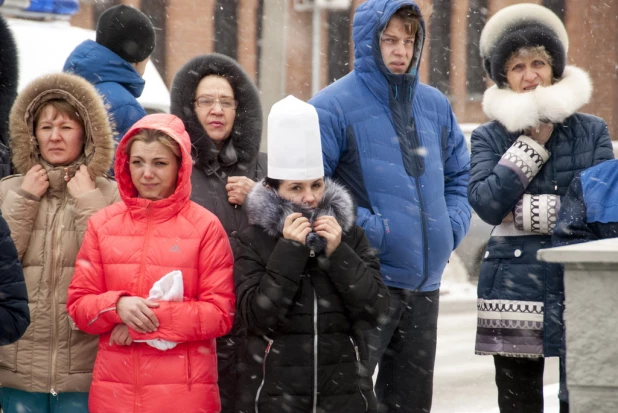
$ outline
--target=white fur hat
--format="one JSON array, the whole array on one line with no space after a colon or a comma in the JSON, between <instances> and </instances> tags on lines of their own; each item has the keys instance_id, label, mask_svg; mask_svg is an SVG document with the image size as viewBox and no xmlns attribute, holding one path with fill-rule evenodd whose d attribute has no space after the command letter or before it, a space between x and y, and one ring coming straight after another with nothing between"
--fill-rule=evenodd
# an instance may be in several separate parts
<instances>
[{"instance_id":1,"label":"white fur hat","mask_svg":"<svg viewBox=\"0 0 618 413\"><path fill-rule=\"evenodd\" d=\"M268 177L273 179L298 180L318 179L324 176L324 172L321 143L320 126L317 112L314 107L290 95L276 103L272 106L268 119Z\"/></svg>"},{"instance_id":2,"label":"white fur hat","mask_svg":"<svg viewBox=\"0 0 618 413\"><path fill-rule=\"evenodd\" d=\"M553 76L559 79L562 75L566 64L569 43L568 34L562 21L548 8L535 4L524 3L510 6L500 10L488 20L481 34L480 43L480 52L486 71L493 81L500 87L506 86L506 79L504 71L506 63L510 56L520 48L527 47L543 46L552 59Z\"/></svg>"}]
</instances>

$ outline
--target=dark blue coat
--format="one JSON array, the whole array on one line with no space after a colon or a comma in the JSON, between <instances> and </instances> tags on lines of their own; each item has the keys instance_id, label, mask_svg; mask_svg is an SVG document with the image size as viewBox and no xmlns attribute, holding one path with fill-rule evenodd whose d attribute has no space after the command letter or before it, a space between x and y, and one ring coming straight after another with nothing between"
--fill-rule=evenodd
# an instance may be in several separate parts
<instances>
[{"instance_id":1,"label":"dark blue coat","mask_svg":"<svg viewBox=\"0 0 618 413\"><path fill-rule=\"evenodd\" d=\"M552 154L526 188L513 170L499 164L501 157L512 145L521 133L509 133L499 121L491 121L477 128L472 135L472 155L468 194L470 203L481 219L492 225L499 225L510 212L523 194L554 194L564 196L573 178L582 170L614 157L606 123L600 118L585 114L577 113L565 119L563 123L554 125L554 130L545 148ZM535 254L539 249L551 247L551 235L530 235L526 236L492 236L488 243L485 258L482 264L478 288L479 306L485 300L508 300L509 304L499 309L496 313L513 310L507 306L529 303L541 303L545 311L540 329L525 329L520 342L526 344L531 350L523 352L538 356L556 356L561 354L563 332L562 319L564 295L562 272L561 266L538 261ZM485 336L491 337L496 348L512 339L508 336L518 330L513 326L502 328L489 325L478 329L487 328ZM518 351L510 351L505 344L500 354L508 355ZM483 309L491 312L498 309Z\"/></svg>"},{"instance_id":2,"label":"dark blue coat","mask_svg":"<svg viewBox=\"0 0 618 413\"><path fill-rule=\"evenodd\" d=\"M611 160L588 169L583 172L573 180L563 200L558 221L553 233L553 246L560 246L602 239L618 237L618 160Z\"/></svg>"},{"instance_id":3,"label":"dark blue coat","mask_svg":"<svg viewBox=\"0 0 618 413\"><path fill-rule=\"evenodd\" d=\"M0 345L6 345L15 342L23 335L30 323L30 316L28 304L28 296L22 268L14 243L10 236L10 230L4 218L0 215Z\"/></svg>"},{"instance_id":4,"label":"dark blue coat","mask_svg":"<svg viewBox=\"0 0 618 413\"><path fill-rule=\"evenodd\" d=\"M115 125L115 134L114 138L117 144L132 125L147 114L137 99L142 93L146 83L132 65L107 48L91 40L86 40L75 48L65 63L63 71L76 74L84 78L94 85L98 92L104 97L105 102L108 106L108 112L112 121Z\"/></svg>"},{"instance_id":5,"label":"dark blue coat","mask_svg":"<svg viewBox=\"0 0 618 413\"><path fill-rule=\"evenodd\" d=\"M464 138L446 97L436 89L420 83L417 75L424 37L424 21L417 37L412 63L408 73L399 75L392 74L384 64L380 50L380 35L392 15L401 7L418 5L409 0L399 1L377 0L361 4L355 14L353 29L355 48L354 70L316 95L310 102L318 111L321 131L325 173L335 178L350 190L358 204L358 225L363 227L371 244L379 253L382 275L387 286L430 292L439 288L443 271L451 253L468 231L471 213L466 194L469 166L469 156Z\"/></svg>"}]
</instances>

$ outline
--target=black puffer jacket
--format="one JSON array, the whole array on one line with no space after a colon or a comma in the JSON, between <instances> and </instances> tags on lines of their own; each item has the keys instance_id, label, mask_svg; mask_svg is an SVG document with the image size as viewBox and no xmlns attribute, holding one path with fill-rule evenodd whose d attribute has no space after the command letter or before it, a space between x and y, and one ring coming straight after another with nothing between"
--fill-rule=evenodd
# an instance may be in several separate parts
<instances>
[{"instance_id":1,"label":"black puffer jacket","mask_svg":"<svg viewBox=\"0 0 618 413\"><path fill-rule=\"evenodd\" d=\"M255 187L249 196L246 207L252 226L238 236L235 254L235 275L238 314L249 329L248 345L243 352L239 369L243 393L238 396L236 412L334 412L338 413L375 411L371 377L360 365L367 352L360 331L375 325L378 319L386 314L389 302L389 294L381 279L378 259L373 252L362 229L354 224L354 208L350 197L342 187L328 181L325 193L313 216L330 215L335 217L344 231L341 244L328 258L321 254L311 257L311 250L307 246L280 237L283 222L289 213L299 211L299 207L280 198L276 192L261 185Z\"/></svg>"},{"instance_id":2,"label":"black puffer jacket","mask_svg":"<svg viewBox=\"0 0 618 413\"><path fill-rule=\"evenodd\" d=\"M4 218L0 215L0 265L2 269L0 273L0 345L4 345L12 343L16 341L23 335L30 323L30 316L28 304L28 296L22 268L15 245L10 236L10 230Z\"/></svg>"},{"instance_id":3,"label":"black puffer jacket","mask_svg":"<svg viewBox=\"0 0 618 413\"><path fill-rule=\"evenodd\" d=\"M11 175L11 171L10 151L8 147L9 138L8 127L9 113L17 95L18 81L18 61L17 48L11 31L6 20L0 16L0 179L7 176Z\"/></svg>"},{"instance_id":4,"label":"black puffer jacket","mask_svg":"<svg viewBox=\"0 0 618 413\"><path fill-rule=\"evenodd\" d=\"M195 57L184 65L175 75L171 92L171 112L183 121L191 139L195 163L192 174L192 191L191 200L206 208L217 216L229 237L232 233L242 231L248 227L248 221L243 207L229 203L225 187L228 176L246 176L256 182L266 176L267 162L266 155L259 152L262 129L262 110L258 91L249 77L236 61L226 56L214 53ZM227 79L232 87L235 99L239 102L231 134L224 145L223 150L219 152L201 124L194 111L193 99L198 85L202 78L211 75L218 75ZM232 412L236 392L236 374L237 355L234 348L242 347L246 331L236 320L232 331L226 336L217 339L219 386L223 413Z\"/></svg>"}]
</instances>

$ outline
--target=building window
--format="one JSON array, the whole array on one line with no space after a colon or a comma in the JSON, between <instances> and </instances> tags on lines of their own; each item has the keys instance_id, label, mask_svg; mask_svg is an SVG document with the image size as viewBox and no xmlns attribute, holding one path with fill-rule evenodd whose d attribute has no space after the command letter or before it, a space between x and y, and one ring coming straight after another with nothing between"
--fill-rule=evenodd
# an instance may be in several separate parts
<instances>
[{"instance_id":1,"label":"building window","mask_svg":"<svg viewBox=\"0 0 618 413\"><path fill-rule=\"evenodd\" d=\"M553 11L563 22L565 21L566 9L566 4L565 0L543 0L542 5Z\"/></svg>"},{"instance_id":2,"label":"building window","mask_svg":"<svg viewBox=\"0 0 618 413\"><path fill-rule=\"evenodd\" d=\"M166 25L167 19L166 6L167 0L141 0L141 11L149 17L155 27L156 41L155 48L151 56L151 60L157 69L163 79L167 79L166 66Z\"/></svg>"},{"instance_id":3,"label":"building window","mask_svg":"<svg viewBox=\"0 0 618 413\"><path fill-rule=\"evenodd\" d=\"M350 60L350 30L351 22L349 11L328 11L328 56L327 85L349 73L351 69L349 64Z\"/></svg>"},{"instance_id":4,"label":"building window","mask_svg":"<svg viewBox=\"0 0 618 413\"><path fill-rule=\"evenodd\" d=\"M433 12L430 25L430 37L429 41L430 47L429 77L431 85L437 88L444 93L448 94L450 90L451 30L451 9L452 4L451 0L434 0L433 5Z\"/></svg>"},{"instance_id":5,"label":"building window","mask_svg":"<svg viewBox=\"0 0 618 413\"><path fill-rule=\"evenodd\" d=\"M238 44L237 35L238 31L237 22L237 12L238 0L218 0L215 7L214 22L215 20L215 51L228 56L237 60Z\"/></svg>"},{"instance_id":6,"label":"building window","mask_svg":"<svg viewBox=\"0 0 618 413\"><path fill-rule=\"evenodd\" d=\"M484 64L480 55L479 45L482 30L487 20L488 10L488 0L469 0L468 15L467 50L467 92L470 98L474 99L477 96L482 94L486 87L486 82Z\"/></svg>"}]
</instances>

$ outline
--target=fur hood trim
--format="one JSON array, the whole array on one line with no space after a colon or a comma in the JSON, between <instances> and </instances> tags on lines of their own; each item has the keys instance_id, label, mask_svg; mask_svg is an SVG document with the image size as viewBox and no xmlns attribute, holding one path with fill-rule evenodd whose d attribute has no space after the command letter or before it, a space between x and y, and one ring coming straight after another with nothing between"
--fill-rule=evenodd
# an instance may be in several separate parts
<instances>
[{"instance_id":1,"label":"fur hood trim","mask_svg":"<svg viewBox=\"0 0 618 413\"><path fill-rule=\"evenodd\" d=\"M65 100L75 107L84 123L85 135L84 155L85 163L92 177L104 177L111 167L114 153L113 132L103 100L89 82L78 76L65 73L57 73L39 77L26 86L18 96L11 110L9 126L10 130L10 146L12 153L12 159L16 173L24 174L33 166L45 162L41 156L34 133L34 123L33 116L37 109L47 101L60 98Z\"/></svg>"},{"instance_id":2,"label":"fur hood trim","mask_svg":"<svg viewBox=\"0 0 618 413\"><path fill-rule=\"evenodd\" d=\"M284 199L273 189L265 187L262 180L256 184L247 197L244 207L250 223L263 228L271 237L280 237L286 217L291 213L300 212L312 222L318 217L326 215L333 216L341 226L344 233L349 231L354 225L356 221L355 206L351 196L343 186L327 178L325 182L325 189L322 199L314 210L309 209Z\"/></svg>"},{"instance_id":3,"label":"fur hood trim","mask_svg":"<svg viewBox=\"0 0 618 413\"><path fill-rule=\"evenodd\" d=\"M483 110L490 119L499 121L510 132L517 132L528 128L537 126L541 121L549 121L553 123L560 123L578 111L581 107L589 102L592 94L592 83L588 74L583 70L574 66L566 66L563 77L556 83L547 87L538 86L535 90L524 93L517 93L510 89L501 89L494 85L485 91L483 99Z\"/></svg>"},{"instance_id":4,"label":"fur hood trim","mask_svg":"<svg viewBox=\"0 0 618 413\"><path fill-rule=\"evenodd\" d=\"M175 75L171 90L171 113L180 118L185 124L193 146L193 155L200 164L214 171L219 168L218 156L219 152L201 124L194 111L193 101L198 84L206 76L215 75L224 77L230 84L234 92L234 96L238 103L235 121L230 136L234 151L239 162L250 162L254 160L259 152L262 130L262 109L258 90L248 75L236 61L224 55L214 53L195 57L184 65Z\"/></svg>"}]
</instances>

